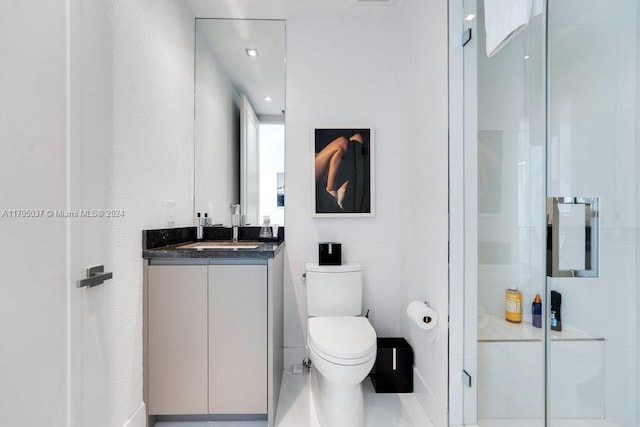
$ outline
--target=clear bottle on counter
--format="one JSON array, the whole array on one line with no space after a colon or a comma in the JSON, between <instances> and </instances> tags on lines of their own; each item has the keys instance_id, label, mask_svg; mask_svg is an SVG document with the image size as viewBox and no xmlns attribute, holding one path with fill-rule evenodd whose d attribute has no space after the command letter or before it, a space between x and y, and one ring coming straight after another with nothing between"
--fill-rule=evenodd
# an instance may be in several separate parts
<instances>
[{"instance_id":1,"label":"clear bottle on counter","mask_svg":"<svg viewBox=\"0 0 640 427\"><path fill-rule=\"evenodd\" d=\"M272 231L271 225L270 218L269 216L264 216L263 219L263 223L260 230L259 235L260 238L270 238L273 236Z\"/></svg>"}]
</instances>

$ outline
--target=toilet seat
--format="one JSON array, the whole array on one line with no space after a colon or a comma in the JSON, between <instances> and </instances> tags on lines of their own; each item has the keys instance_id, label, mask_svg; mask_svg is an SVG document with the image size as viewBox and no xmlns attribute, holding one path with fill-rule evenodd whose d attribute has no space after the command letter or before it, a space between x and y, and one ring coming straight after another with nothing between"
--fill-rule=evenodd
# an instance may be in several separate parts
<instances>
[{"instance_id":1,"label":"toilet seat","mask_svg":"<svg viewBox=\"0 0 640 427\"><path fill-rule=\"evenodd\" d=\"M329 355L318 350L311 343L309 347L311 352L317 356L317 357L326 361L333 365L338 365L347 367L352 366L356 366L365 364L376 356L376 351L374 350L369 354L360 358L348 358L350 359L339 358Z\"/></svg>"},{"instance_id":2,"label":"toilet seat","mask_svg":"<svg viewBox=\"0 0 640 427\"><path fill-rule=\"evenodd\" d=\"M343 365L357 365L369 361L376 353L376 333L366 317L313 317L308 319L309 335L309 346L318 356L332 363Z\"/></svg>"}]
</instances>

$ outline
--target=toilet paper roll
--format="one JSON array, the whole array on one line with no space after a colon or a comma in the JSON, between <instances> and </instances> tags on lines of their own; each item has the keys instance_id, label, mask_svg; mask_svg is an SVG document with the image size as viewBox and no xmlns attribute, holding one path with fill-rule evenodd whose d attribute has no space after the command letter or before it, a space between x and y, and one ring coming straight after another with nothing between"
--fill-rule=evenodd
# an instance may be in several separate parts
<instances>
[{"instance_id":1,"label":"toilet paper roll","mask_svg":"<svg viewBox=\"0 0 640 427\"><path fill-rule=\"evenodd\" d=\"M430 330L436 327L438 322L438 317L437 313L423 302L421 301L412 301L407 308L407 316L420 328L424 330Z\"/></svg>"}]
</instances>

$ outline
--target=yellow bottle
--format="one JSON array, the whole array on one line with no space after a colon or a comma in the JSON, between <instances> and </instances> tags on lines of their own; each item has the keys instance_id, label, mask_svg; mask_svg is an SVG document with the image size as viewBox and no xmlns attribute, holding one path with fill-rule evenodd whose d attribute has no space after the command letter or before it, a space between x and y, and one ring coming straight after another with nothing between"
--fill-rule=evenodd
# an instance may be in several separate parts
<instances>
[{"instance_id":1,"label":"yellow bottle","mask_svg":"<svg viewBox=\"0 0 640 427\"><path fill-rule=\"evenodd\" d=\"M522 319L522 295L520 291L519 292L515 286L513 289L507 289L505 292L505 319L510 322L515 323L521 323Z\"/></svg>"}]
</instances>

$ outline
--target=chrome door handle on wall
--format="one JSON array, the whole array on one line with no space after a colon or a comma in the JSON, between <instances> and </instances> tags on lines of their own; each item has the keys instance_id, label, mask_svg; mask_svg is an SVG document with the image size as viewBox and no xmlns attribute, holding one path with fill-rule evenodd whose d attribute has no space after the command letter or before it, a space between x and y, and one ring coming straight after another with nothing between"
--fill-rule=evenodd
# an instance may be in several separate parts
<instances>
[{"instance_id":1,"label":"chrome door handle on wall","mask_svg":"<svg viewBox=\"0 0 640 427\"><path fill-rule=\"evenodd\" d=\"M87 287L91 287L103 284L105 280L110 280L113 276L112 272L104 273L104 265L97 265L99 266L87 267L86 270L86 278L77 281L77 288Z\"/></svg>"},{"instance_id":2,"label":"chrome door handle on wall","mask_svg":"<svg viewBox=\"0 0 640 427\"><path fill-rule=\"evenodd\" d=\"M548 197L547 202L547 214L548 218L547 233L547 277L598 277L599 209L599 197Z\"/></svg>"}]
</instances>

